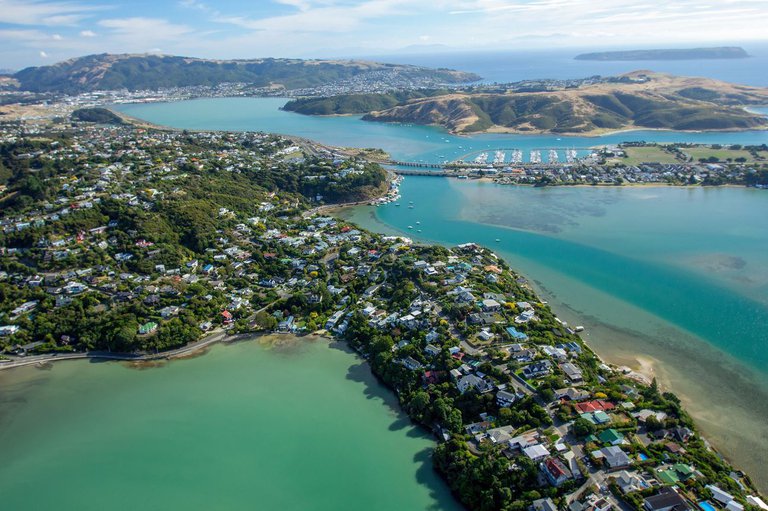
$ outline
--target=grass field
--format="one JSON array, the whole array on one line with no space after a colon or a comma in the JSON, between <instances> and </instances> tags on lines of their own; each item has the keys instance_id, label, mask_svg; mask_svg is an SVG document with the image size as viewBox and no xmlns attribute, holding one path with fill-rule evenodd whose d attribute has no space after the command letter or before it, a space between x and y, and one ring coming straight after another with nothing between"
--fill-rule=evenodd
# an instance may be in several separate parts
<instances>
[{"instance_id":1,"label":"grass field","mask_svg":"<svg viewBox=\"0 0 768 511\"><path fill-rule=\"evenodd\" d=\"M650 146L652 147L628 147L624 148L628 158L614 158L609 161L626 165L636 165L644 163L681 163L676 158L674 154L668 152L662 147Z\"/></svg>"},{"instance_id":2,"label":"grass field","mask_svg":"<svg viewBox=\"0 0 768 511\"><path fill-rule=\"evenodd\" d=\"M721 161L725 161L729 158L735 161L736 158L746 158L746 162L764 161L768 160L768 154L764 152L757 153L765 160L756 160L751 153L745 150L719 149L713 149L705 147L695 147L691 148L681 148L682 152L690 156L695 162L702 158L716 157Z\"/></svg>"}]
</instances>

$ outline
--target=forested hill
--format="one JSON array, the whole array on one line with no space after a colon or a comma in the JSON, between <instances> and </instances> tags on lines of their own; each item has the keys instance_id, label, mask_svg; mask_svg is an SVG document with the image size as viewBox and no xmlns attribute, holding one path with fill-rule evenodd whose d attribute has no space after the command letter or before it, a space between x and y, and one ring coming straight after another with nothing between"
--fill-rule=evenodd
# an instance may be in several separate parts
<instances>
[{"instance_id":1,"label":"forested hill","mask_svg":"<svg viewBox=\"0 0 768 511\"><path fill-rule=\"evenodd\" d=\"M290 89L318 86L375 72L391 78L394 74L401 79L423 81L435 83L460 83L478 80L477 75L445 69L433 69L415 66L348 60L310 60L288 59L216 60L160 55L100 54L76 58L48 66L25 68L14 75L20 89L35 92L51 92L74 93L98 90L114 90L121 89L138 90L193 86L213 86L224 83L247 83L258 87L267 86L280 86Z\"/></svg>"}]
</instances>

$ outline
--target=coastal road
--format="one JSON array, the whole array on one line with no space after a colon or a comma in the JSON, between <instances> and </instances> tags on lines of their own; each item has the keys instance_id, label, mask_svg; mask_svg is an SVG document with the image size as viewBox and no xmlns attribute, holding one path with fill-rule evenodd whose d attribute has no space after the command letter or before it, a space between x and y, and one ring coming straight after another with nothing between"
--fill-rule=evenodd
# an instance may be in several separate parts
<instances>
[{"instance_id":1,"label":"coastal road","mask_svg":"<svg viewBox=\"0 0 768 511\"><path fill-rule=\"evenodd\" d=\"M65 360L88 359L93 359L127 361L142 361L170 359L186 356L223 340L227 336L227 332L221 328L217 328L200 340L177 349L153 354L116 353L100 351L93 351L77 353L56 353L12 358L10 361L0 361L0 370Z\"/></svg>"}]
</instances>

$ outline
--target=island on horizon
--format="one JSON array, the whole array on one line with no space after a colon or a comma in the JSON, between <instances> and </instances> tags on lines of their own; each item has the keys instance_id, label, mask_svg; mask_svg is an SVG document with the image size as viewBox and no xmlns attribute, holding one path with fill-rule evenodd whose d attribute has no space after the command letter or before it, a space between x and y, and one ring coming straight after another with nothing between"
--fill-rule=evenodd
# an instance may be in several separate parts
<instances>
[{"instance_id":1,"label":"island on horizon","mask_svg":"<svg viewBox=\"0 0 768 511\"><path fill-rule=\"evenodd\" d=\"M709 59L736 59L749 58L750 56L742 47L709 47L707 48L673 49L652 49L596 52L580 54L573 58L577 60L606 61L628 61L651 60L686 60Z\"/></svg>"}]
</instances>

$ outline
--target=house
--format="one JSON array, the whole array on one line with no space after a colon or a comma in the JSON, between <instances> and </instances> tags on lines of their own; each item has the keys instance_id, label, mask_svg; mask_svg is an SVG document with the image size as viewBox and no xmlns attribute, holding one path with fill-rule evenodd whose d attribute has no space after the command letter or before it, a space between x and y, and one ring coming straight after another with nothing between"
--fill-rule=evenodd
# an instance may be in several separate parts
<instances>
[{"instance_id":1,"label":"house","mask_svg":"<svg viewBox=\"0 0 768 511\"><path fill-rule=\"evenodd\" d=\"M485 393L491 391L493 388L492 384L474 374L470 374L460 378L457 382L457 387L462 394L473 388L480 393Z\"/></svg>"},{"instance_id":2,"label":"house","mask_svg":"<svg viewBox=\"0 0 768 511\"><path fill-rule=\"evenodd\" d=\"M539 378L545 376L549 374L551 370L551 363L547 360L543 360L531 364L523 368L523 375L526 379L530 379Z\"/></svg>"},{"instance_id":3,"label":"house","mask_svg":"<svg viewBox=\"0 0 768 511\"><path fill-rule=\"evenodd\" d=\"M572 387L567 388L559 389L555 391L555 399L561 400L565 399L571 401L581 401L590 398L590 393L586 391L576 389Z\"/></svg>"},{"instance_id":4,"label":"house","mask_svg":"<svg viewBox=\"0 0 768 511\"><path fill-rule=\"evenodd\" d=\"M494 444L500 444L508 442L512 437L512 433L517 429L513 426L504 426L500 427L487 430L486 433L487 438Z\"/></svg>"},{"instance_id":5,"label":"house","mask_svg":"<svg viewBox=\"0 0 768 511\"><path fill-rule=\"evenodd\" d=\"M544 446L540 444L536 444L523 449L523 452L527 457L533 461L539 461L544 459L550 455L549 451Z\"/></svg>"},{"instance_id":6,"label":"house","mask_svg":"<svg viewBox=\"0 0 768 511\"><path fill-rule=\"evenodd\" d=\"M284 332L293 331L295 328L294 320L295 322L294 316L290 315L290 316L278 324L278 330Z\"/></svg>"},{"instance_id":7,"label":"house","mask_svg":"<svg viewBox=\"0 0 768 511\"><path fill-rule=\"evenodd\" d=\"M626 468L631 465L631 461L627 454L619 447L615 446L610 446L593 452L591 453L594 458L603 460L606 466L611 470L618 470Z\"/></svg>"},{"instance_id":8,"label":"house","mask_svg":"<svg viewBox=\"0 0 768 511\"><path fill-rule=\"evenodd\" d=\"M426 354L432 357L434 357L440 354L442 350L438 347L432 344L428 344L425 348L424 350Z\"/></svg>"},{"instance_id":9,"label":"house","mask_svg":"<svg viewBox=\"0 0 768 511\"><path fill-rule=\"evenodd\" d=\"M160 310L159 312L162 318L166 319L171 316L175 315L179 312L180 308L177 306L167 306Z\"/></svg>"},{"instance_id":10,"label":"house","mask_svg":"<svg viewBox=\"0 0 768 511\"><path fill-rule=\"evenodd\" d=\"M518 395L504 390L499 390L496 395L496 402L499 407L509 407L518 400Z\"/></svg>"},{"instance_id":11,"label":"house","mask_svg":"<svg viewBox=\"0 0 768 511\"><path fill-rule=\"evenodd\" d=\"M624 435L612 428L604 430L597 435L598 438L601 442L611 444L609 445L615 446L624 443Z\"/></svg>"},{"instance_id":12,"label":"house","mask_svg":"<svg viewBox=\"0 0 768 511\"><path fill-rule=\"evenodd\" d=\"M665 469L660 469L656 471L656 477L662 484L671 485L686 481L695 477L695 472L691 466L682 463L678 463Z\"/></svg>"},{"instance_id":13,"label":"house","mask_svg":"<svg viewBox=\"0 0 768 511\"><path fill-rule=\"evenodd\" d=\"M411 357L406 357L408 358L403 359L401 363L404 366L408 369L413 370L418 370L423 368L423 365L419 362Z\"/></svg>"},{"instance_id":14,"label":"house","mask_svg":"<svg viewBox=\"0 0 768 511\"><path fill-rule=\"evenodd\" d=\"M605 412L599 411L592 413L586 413L580 414L580 417L596 425L608 424L611 420L609 416Z\"/></svg>"},{"instance_id":15,"label":"house","mask_svg":"<svg viewBox=\"0 0 768 511\"><path fill-rule=\"evenodd\" d=\"M531 506L530 511L557 511L557 507L551 499L552 498L542 499L534 500Z\"/></svg>"},{"instance_id":16,"label":"house","mask_svg":"<svg viewBox=\"0 0 768 511\"><path fill-rule=\"evenodd\" d=\"M493 333L492 333L487 329L483 329L478 335L479 339L485 342L489 342L490 341L495 337Z\"/></svg>"},{"instance_id":17,"label":"house","mask_svg":"<svg viewBox=\"0 0 768 511\"><path fill-rule=\"evenodd\" d=\"M690 509L690 507L684 498L671 488L665 487L660 490L658 494L652 496L644 499L643 506L646 511L685 511Z\"/></svg>"},{"instance_id":18,"label":"house","mask_svg":"<svg viewBox=\"0 0 768 511\"><path fill-rule=\"evenodd\" d=\"M574 384L578 384L583 382L583 375L581 369L572 363L568 362L569 363L564 363L559 366L561 370L565 373L566 377Z\"/></svg>"},{"instance_id":19,"label":"house","mask_svg":"<svg viewBox=\"0 0 768 511\"><path fill-rule=\"evenodd\" d=\"M513 438L509 438L508 443L510 449L515 450L522 450L529 447L539 444L540 435L538 431L534 429L526 432Z\"/></svg>"},{"instance_id":20,"label":"house","mask_svg":"<svg viewBox=\"0 0 768 511\"><path fill-rule=\"evenodd\" d=\"M511 336L513 340L520 341L525 341L529 338L528 337L525 333L519 331L514 327L511 326L506 328L507 333Z\"/></svg>"},{"instance_id":21,"label":"house","mask_svg":"<svg viewBox=\"0 0 768 511\"><path fill-rule=\"evenodd\" d=\"M139 335L147 335L153 333L157 330L158 326L158 324L154 322L148 322L140 326L138 331Z\"/></svg>"},{"instance_id":22,"label":"house","mask_svg":"<svg viewBox=\"0 0 768 511\"><path fill-rule=\"evenodd\" d=\"M556 487L564 483L573 477L571 472L558 458L548 458L541 464L540 468L550 483L551 484Z\"/></svg>"},{"instance_id":23,"label":"house","mask_svg":"<svg viewBox=\"0 0 768 511\"><path fill-rule=\"evenodd\" d=\"M0 336L5 336L12 335L19 331L19 327L16 325L3 325L5 326L0 326Z\"/></svg>"},{"instance_id":24,"label":"house","mask_svg":"<svg viewBox=\"0 0 768 511\"><path fill-rule=\"evenodd\" d=\"M497 301L493 299L484 299L481 303L482 309L487 312L495 312L500 310L501 304Z\"/></svg>"},{"instance_id":25,"label":"house","mask_svg":"<svg viewBox=\"0 0 768 511\"><path fill-rule=\"evenodd\" d=\"M723 505L727 505L734 500L733 496L722 490L718 487L713 485L707 485L706 488L712 492L714 499Z\"/></svg>"},{"instance_id":26,"label":"house","mask_svg":"<svg viewBox=\"0 0 768 511\"><path fill-rule=\"evenodd\" d=\"M622 493L625 494L637 491L641 491L650 487L649 483L640 475L634 472L631 473L625 470L623 470L614 476L614 480Z\"/></svg>"},{"instance_id":27,"label":"house","mask_svg":"<svg viewBox=\"0 0 768 511\"><path fill-rule=\"evenodd\" d=\"M614 409L615 407L613 404L602 400L593 400L587 402L574 404L574 408L580 413L583 413L599 411L608 411Z\"/></svg>"}]
</instances>

